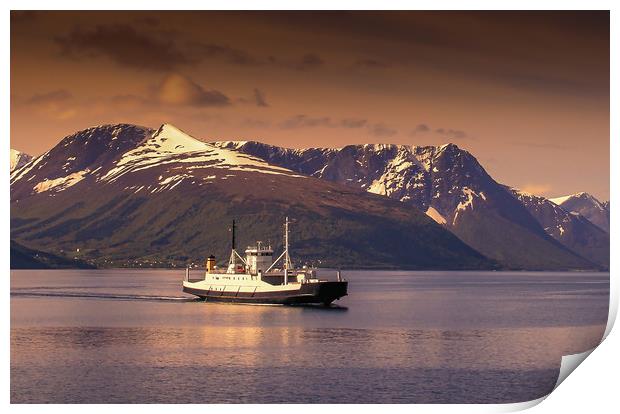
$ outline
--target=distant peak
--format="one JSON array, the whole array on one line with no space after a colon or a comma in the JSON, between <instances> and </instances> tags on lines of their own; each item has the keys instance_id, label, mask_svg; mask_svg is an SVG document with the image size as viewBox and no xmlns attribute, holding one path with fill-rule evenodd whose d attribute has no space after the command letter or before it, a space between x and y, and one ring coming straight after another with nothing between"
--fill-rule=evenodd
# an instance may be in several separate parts
<instances>
[{"instance_id":1,"label":"distant peak","mask_svg":"<svg viewBox=\"0 0 620 414\"><path fill-rule=\"evenodd\" d=\"M446 150L453 151L461 150L461 148L457 145L453 143L449 142L450 143L446 143L439 146L438 149L439 152Z\"/></svg>"},{"instance_id":2,"label":"distant peak","mask_svg":"<svg viewBox=\"0 0 620 414\"><path fill-rule=\"evenodd\" d=\"M29 162L32 158L32 156L23 152L10 148L10 170L11 172L16 169Z\"/></svg>"},{"instance_id":3,"label":"distant peak","mask_svg":"<svg viewBox=\"0 0 620 414\"><path fill-rule=\"evenodd\" d=\"M556 204L560 205L564 203L569 200L575 199L590 200L594 203L598 205L602 204L600 201L590 194L586 192L580 192L568 195L549 199Z\"/></svg>"}]
</instances>

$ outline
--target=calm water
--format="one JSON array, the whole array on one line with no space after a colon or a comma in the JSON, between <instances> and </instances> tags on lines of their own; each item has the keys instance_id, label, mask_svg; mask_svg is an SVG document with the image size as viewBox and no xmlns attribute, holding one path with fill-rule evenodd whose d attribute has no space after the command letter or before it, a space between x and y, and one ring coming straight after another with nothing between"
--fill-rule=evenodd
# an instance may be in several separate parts
<instances>
[{"instance_id":1,"label":"calm water","mask_svg":"<svg viewBox=\"0 0 620 414\"><path fill-rule=\"evenodd\" d=\"M609 273L400 272L348 271L349 293L335 308L285 307L201 303L180 292L181 270L11 271L11 402L16 403L276 403L280 402L303 403L451 403L518 402L537 398L550 392L557 380L561 355L583 352L600 342L608 314Z\"/></svg>"}]
</instances>

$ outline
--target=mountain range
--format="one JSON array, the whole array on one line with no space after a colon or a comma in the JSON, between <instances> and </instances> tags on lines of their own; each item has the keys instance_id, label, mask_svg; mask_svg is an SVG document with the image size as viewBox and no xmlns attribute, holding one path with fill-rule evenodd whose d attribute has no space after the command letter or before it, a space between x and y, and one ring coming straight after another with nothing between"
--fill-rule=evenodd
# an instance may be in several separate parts
<instances>
[{"instance_id":1,"label":"mountain range","mask_svg":"<svg viewBox=\"0 0 620 414\"><path fill-rule=\"evenodd\" d=\"M610 228L610 206L609 201L601 202L589 194L584 192L557 198L549 199L554 203L560 206L565 210L577 213L589 220L589 221L609 234Z\"/></svg>"},{"instance_id":2,"label":"mountain range","mask_svg":"<svg viewBox=\"0 0 620 414\"><path fill-rule=\"evenodd\" d=\"M227 223L237 217L242 241L249 242L270 236L276 249L280 242L282 216L295 217L293 250L302 262L333 266L447 269L503 268L520 269L586 269L609 267L609 207L591 197L587 201L578 195L552 201L497 183L470 153L453 144L439 146L373 145L352 145L341 148L289 149L251 141L202 142L165 123L157 130L125 124L94 127L66 137L54 148L11 172L11 238L20 242L58 254L80 250L78 256L97 265L179 265L189 262L200 262L209 252L227 258ZM600 212L585 202L594 200L607 213L607 229L599 219Z\"/></svg>"},{"instance_id":3,"label":"mountain range","mask_svg":"<svg viewBox=\"0 0 620 414\"><path fill-rule=\"evenodd\" d=\"M281 248L282 224L285 215L292 218L293 255L302 263L332 266L379 268L444 268L459 269L496 268L497 264L463 242L424 214L388 198L298 173L240 152L221 148L195 139L171 125L164 124L157 130L131 125L110 125L91 128L66 137L52 149L11 173L11 238L27 246L57 254L66 254L100 266L178 266L201 262L210 254L216 254L221 265L227 260L230 250L228 227L232 218L237 220L240 245L258 240L271 241L274 248Z\"/></svg>"},{"instance_id":4,"label":"mountain range","mask_svg":"<svg viewBox=\"0 0 620 414\"><path fill-rule=\"evenodd\" d=\"M561 207L546 199L527 194L496 182L484 169L473 155L453 144L437 146L379 145L351 145L336 149L326 148L288 149L251 141L226 141L213 143L218 146L243 152L301 173L386 196L425 213L484 255L512 268L550 268L566 266L573 268L587 266L582 259L607 267L609 263L609 245L608 224L606 232L591 223L584 214L586 206L577 212ZM540 203L547 207L543 214L540 210ZM595 200L591 195L588 200Z\"/></svg>"}]
</instances>

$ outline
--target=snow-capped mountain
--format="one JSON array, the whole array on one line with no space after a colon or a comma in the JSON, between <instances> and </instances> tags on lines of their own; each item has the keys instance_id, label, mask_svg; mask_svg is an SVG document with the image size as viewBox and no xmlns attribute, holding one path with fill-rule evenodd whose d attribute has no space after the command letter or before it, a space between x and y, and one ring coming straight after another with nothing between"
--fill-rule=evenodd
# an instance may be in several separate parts
<instances>
[{"instance_id":1,"label":"snow-capped mountain","mask_svg":"<svg viewBox=\"0 0 620 414\"><path fill-rule=\"evenodd\" d=\"M357 189L319 179L270 163L259 157L220 147L196 139L167 123L156 130L132 125L122 124L100 126L81 131L67 137L49 151L17 169L11 175L11 238L54 254L80 249L80 259L94 260L99 264L184 264L191 260L201 263L206 254L215 253L222 262L228 258L227 228L231 219L238 219L240 241L249 243L271 237L276 249L281 237L281 223L285 214L295 218L294 247L297 257L306 261L325 260L322 264L360 267L453 268L488 268L496 265L420 212L407 208L401 203Z\"/></svg>"},{"instance_id":2,"label":"snow-capped mountain","mask_svg":"<svg viewBox=\"0 0 620 414\"><path fill-rule=\"evenodd\" d=\"M284 168L270 165L258 158L219 148L191 137L172 125L164 124L156 131L131 125L115 125L91 128L66 138L50 151L33 160L31 164L11 174L11 184L18 182L29 184L15 187L15 199L37 193L46 193L50 196L75 185L85 179L105 183L116 182L125 175L132 183L134 177L138 179L151 169L162 172L156 181L139 186L135 184L123 189L135 192L143 191L152 193L173 188L185 181L201 186L213 180L218 176L204 176L200 171L213 168L229 171L250 171L265 174L279 174L305 178Z\"/></svg>"},{"instance_id":3,"label":"snow-capped mountain","mask_svg":"<svg viewBox=\"0 0 620 414\"><path fill-rule=\"evenodd\" d=\"M351 145L338 149L313 148L300 150L282 148L251 141L228 141L213 143L221 147L232 149L259 157L269 162L298 172L392 198L423 212L450 230L462 240L482 253L510 267L525 268L577 267L588 266L587 261L552 238L521 201L507 188L492 179L472 154L452 144L437 146L416 146L379 144Z\"/></svg>"},{"instance_id":4,"label":"snow-capped mountain","mask_svg":"<svg viewBox=\"0 0 620 414\"><path fill-rule=\"evenodd\" d=\"M22 152L14 149L10 149L10 170L11 172L17 168L18 168L29 162L32 158L32 156Z\"/></svg>"},{"instance_id":5,"label":"snow-capped mountain","mask_svg":"<svg viewBox=\"0 0 620 414\"><path fill-rule=\"evenodd\" d=\"M516 189L512 189L513 194L518 198L543 227L546 232L565 246L583 256L605 267L609 267L610 245L609 234L575 211L568 211L546 198L526 193Z\"/></svg>"},{"instance_id":6,"label":"snow-capped mountain","mask_svg":"<svg viewBox=\"0 0 620 414\"><path fill-rule=\"evenodd\" d=\"M11 189L11 200L17 200L35 194L43 193L49 196L53 196L57 193L73 186L84 180L89 183L99 178L115 161L119 154L132 149L153 132L148 128L124 124L88 128L64 138L59 144L12 172L10 177Z\"/></svg>"},{"instance_id":7,"label":"snow-capped mountain","mask_svg":"<svg viewBox=\"0 0 620 414\"><path fill-rule=\"evenodd\" d=\"M564 209L568 211L576 212L585 217L591 222L599 227L608 233L610 230L610 216L609 201L602 203L590 194L583 192L551 199L550 200Z\"/></svg>"}]
</instances>

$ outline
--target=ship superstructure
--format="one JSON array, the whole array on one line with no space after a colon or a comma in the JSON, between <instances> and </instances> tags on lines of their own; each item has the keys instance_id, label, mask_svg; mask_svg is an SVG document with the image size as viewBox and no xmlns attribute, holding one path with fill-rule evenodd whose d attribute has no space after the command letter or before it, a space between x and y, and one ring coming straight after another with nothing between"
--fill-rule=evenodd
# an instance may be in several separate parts
<instances>
[{"instance_id":1,"label":"ship superstructure","mask_svg":"<svg viewBox=\"0 0 620 414\"><path fill-rule=\"evenodd\" d=\"M298 268L294 268L289 252L289 220L287 216L284 225L284 247L281 254L273 261L274 251L270 245L259 241L245 249L245 258L236 251L235 222L232 227L232 248L227 267L223 269L217 268L215 257L211 255L207 259L204 279L192 280L187 268L182 291L201 297L207 301L272 304L320 304L329 305L335 300L347 295L348 282L341 279L340 271L337 271L337 281L318 279L316 270L305 266Z\"/></svg>"}]
</instances>

